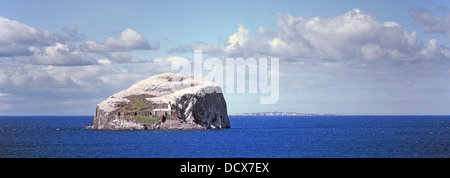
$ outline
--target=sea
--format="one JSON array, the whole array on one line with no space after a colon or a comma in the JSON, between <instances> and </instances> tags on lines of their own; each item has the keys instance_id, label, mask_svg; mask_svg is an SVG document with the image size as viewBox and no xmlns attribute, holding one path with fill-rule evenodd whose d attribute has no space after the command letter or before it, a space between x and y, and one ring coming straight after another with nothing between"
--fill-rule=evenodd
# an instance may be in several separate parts
<instances>
[{"instance_id":1,"label":"sea","mask_svg":"<svg viewBox=\"0 0 450 178\"><path fill-rule=\"evenodd\" d=\"M85 126L92 125L93 116L0 116L0 158L7 158L450 158L450 116L334 116L258 117L230 116L231 129L219 130L183 131L115 131L86 129Z\"/></svg>"}]
</instances>

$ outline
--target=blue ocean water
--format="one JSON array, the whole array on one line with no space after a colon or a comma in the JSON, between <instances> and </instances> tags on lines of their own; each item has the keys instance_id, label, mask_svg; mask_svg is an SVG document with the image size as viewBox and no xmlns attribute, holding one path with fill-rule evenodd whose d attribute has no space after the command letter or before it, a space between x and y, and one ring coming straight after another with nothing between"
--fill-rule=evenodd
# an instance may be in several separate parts
<instances>
[{"instance_id":1,"label":"blue ocean water","mask_svg":"<svg viewBox=\"0 0 450 178\"><path fill-rule=\"evenodd\" d=\"M230 116L231 129L198 131L110 131L85 129L84 127L92 124L93 116L0 116L0 157L90 157L114 157L139 158L156 157L169 158L173 157L190 158L231 157L248 158L275 158L336 157L441 157L450 158L450 116L331 116L309 117L250 117Z\"/></svg>"}]
</instances>

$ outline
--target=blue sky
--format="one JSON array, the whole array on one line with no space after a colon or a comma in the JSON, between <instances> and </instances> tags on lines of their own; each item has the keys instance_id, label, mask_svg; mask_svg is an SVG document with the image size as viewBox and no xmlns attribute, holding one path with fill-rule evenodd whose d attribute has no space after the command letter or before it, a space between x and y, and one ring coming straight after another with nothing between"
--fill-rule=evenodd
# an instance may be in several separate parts
<instances>
[{"instance_id":1,"label":"blue sky","mask_svg":"<svg viewBox=\"0 0 450 178\"><path fill-rule=\"evenodd\" d=\"M92 115L95 111L95 105L118 91L128 88L133 83L159 73L170 72L170 59L176 57L193 58L192 49L203 49L204 55L222 58L236 56L245 58L262 56L280 58L280 96L277 104L259 105L260 94L225 94L230 115L248 112L281 111L346 114L450 114L450 33L450 3L446 1L386 1L382 0L312 1L202 1L198 0L174 1L114 1L110 0L98 1L79 0L75 1L45 0L41 1L27 0L0 0L0 115ZM232 35L239 36L240 45L230 46Z\"/></svg>"}]
</instances>

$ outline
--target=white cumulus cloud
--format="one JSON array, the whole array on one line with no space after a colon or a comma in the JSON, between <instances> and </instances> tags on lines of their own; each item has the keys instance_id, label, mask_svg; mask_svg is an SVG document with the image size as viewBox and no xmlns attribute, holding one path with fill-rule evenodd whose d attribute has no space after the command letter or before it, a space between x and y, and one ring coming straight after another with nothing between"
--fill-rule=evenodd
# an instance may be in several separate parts
<instances>
[{"instance_id":1,"label":"white cumulus cloud","mask_svg":"<svg viewBox=\"0 0 450 178\"><path fill-rule=\"evenodd\" d=\"M235 33L229 36L224 48L224 53L229 56L253 57L264 56L268 56L291 59L292 60L308 58L314 58L330 60L350 60L366 62L380 60L403 61L409 61L433 59L450 59L448 55L450 51L449 47L439 45L435 39L430 39L427 46L417 41L417 36L415 31L409 32L403 28L400 24L391 21L381 22L374 16L359 9L354 9L344 14L328 18L313 17L313 18L294 17L289 14L279 14L278 25L278 32L275 33L262 27L258 28L258 35L254 37L251 34L244 26L240 25Z\"/></svg>"},{"instance_id":2,"label":"white cumulus cloud","mask_svg":"<svg viewBox=\"0 0 450 178\"><path fill-rule=\"evenodd\" d=\"M435 15L426 9L421 8L419 9L412 9L412 13L411 16L415 19L418 24L423 30L424 32L429 33L436 33L446 35L450 41L450 14L447 14L449 15L443 17L439 17Z\"/></svg>"},{"instance_id":3,"label":"white cumulus cloud","mask_svg":"<svg viewBox=\"0 0 450 178\"><path fill-rule=\"evenodd\" d=\"M67 37L51 33L47 31L41 31L20 22L3 17L0 17L0 60L5 59L11 59L28 64L53 65L90 65L98 63L91 58L84 52L73 45L68 44L67 40L74 39L77 35L78 31L75 25L69 25L63 29L71 36Z\"/></svg>"},{"instance_id":4,"label":"white cumulus cloud","mask_svg":"<svg viewBox=\"0 0 450 178\"><path fill-rule=\"evenodd\" d=\"M125 53L117 52L113 52L111 53L106 53L105 55L111 62L122 63L134 63L141 62L142 60L138 58L132 56L132 55Z\"/></svg>"},{"instance_id":5,"label":"white cumulus cloud","mask_svg":"<svg viewBox=\"0 0 450 178\"><path fill-rule=\"evenodd\" d=\"M148 40L143 37L143 36L132 29L127 28L121 32L121 36L118 38L108 37L104 42L100 43L93 41L89 40L84 43L81 47L84 51L91 52L120 52L138 50L154 50L159 49L160 45L158 42L151 45Z\"/></svg>"},{"instance_id":6,"label":"white cumulus cloud","mask_svg":"<svg viewBox=\"0 0 450 178\"><path fill-rule=\"evenodd\" d=\"M39 47L33 46L29 47L29 51L33 54L30 56L16 56L12 58L16 60L22 62L33 64L59 65L88 65L98 63L94 59L90 58L87 54L82 51L81 50L66 44L57 43L50 46L37 46Z\"/></svg>"},{"instance_id":7,"label":"white cumulus cloud","mask_svg":"<svg viewBox=\"0 0 450 178\"><path fill-rule=\"evenodd\" d=\"M40 31L23 23L0 16L0 56L6 56L8 57L18 55L28 55L32 53L28 50L30 46L38 46L49 45L55 42L61 41L61 37L53 34L47 31Z\"/></svg>"}]
</instances>

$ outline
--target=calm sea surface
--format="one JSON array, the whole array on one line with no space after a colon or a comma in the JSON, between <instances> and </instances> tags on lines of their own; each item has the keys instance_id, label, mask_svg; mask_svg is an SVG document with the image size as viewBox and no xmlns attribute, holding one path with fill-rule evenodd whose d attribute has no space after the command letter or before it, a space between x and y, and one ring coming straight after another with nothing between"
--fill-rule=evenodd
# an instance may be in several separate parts
<instances>
[{"instance_id":1,"label":"calm sea surface","mask_svg":"<svg viewBox=\"0 0 450 178\"><path fill-rule=\"evenodd\" d=\"M310 117L250 117L230 116L231 129L221 130L193 131L105 131L84 129L85 126L92 125L93 116L0 116L0 157L137 157L180 157L184 158L197 157L255 157L259 158L276 157L288 158L321 157L441 157L450 158L450 116L344 116Z\"/></svg>"}]
</instances>

